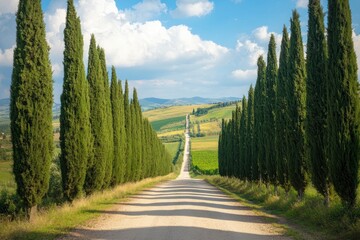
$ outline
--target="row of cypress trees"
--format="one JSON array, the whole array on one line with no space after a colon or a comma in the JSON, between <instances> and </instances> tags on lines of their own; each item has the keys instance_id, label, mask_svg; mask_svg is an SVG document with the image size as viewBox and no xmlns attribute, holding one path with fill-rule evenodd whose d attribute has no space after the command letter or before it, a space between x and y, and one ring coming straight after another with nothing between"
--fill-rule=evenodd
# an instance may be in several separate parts
<instances>
[{"instance_id":1,"label":"row of cypress trees","mask_svg":"<svg viewBox=\"0 0 360 240\"><path fill-rule=\"evenodd\" d=\"M64 197L70 202L84 193L88 194L122 183L139 180L143 178L167 174L172 170L171 159L147 119L143 119L135 88L131 102L129 98L129 87L126 81L124 93L113 66L111 76L111 86L109 86L109 80L105 59L105 51L97 45L93 34L90 43L87 78L83 61L83 39L80 22L72 0L68 0L66 23L64 34L65 49L64 54L64 75L63 92L61 96L60 137L61 153L60 158ZM30 217L32 208L36 207L48 190L50 166L53 157L52 100L52 76L48 45L46 40L41 1L20 0L17 15L17 34L12 79L10 112L14 162L14 173L17 184L17 192L23 201L28 217Z\"/></svg>"},{"instance_id":2,"label":"row of cypress trees","mask_svg":"<svg viewBox=\"0 0 360 240\"><path fill-rule=\"evenodd\" d=\"M359 133L360 115L356 57L352 37L351 14L348 0L329 0L328 25L327 39L325 33L324 14L319 0L309 0L309 23L307 49L307 58L305 62L299 16L295 10L291 20L291 39L284 25L279 64L278 68L277 63L275 37L271 35L266 65L262 55L258 60L258 74L255 89L251 86L247 100L244 96L241 107L237 106L230 121L222 121L222 129L219 139L219 171L222 176L233 176L245 181L261 182L275 185L275 195L279 185L284 188L286 193L293 187L298 193L299 201L303 198L304 190L310 181L320 194L324 195L324 202L327 206L332 185L346 207L353 207L356 202L360 153Z\"/></svg>"}]
</instances>

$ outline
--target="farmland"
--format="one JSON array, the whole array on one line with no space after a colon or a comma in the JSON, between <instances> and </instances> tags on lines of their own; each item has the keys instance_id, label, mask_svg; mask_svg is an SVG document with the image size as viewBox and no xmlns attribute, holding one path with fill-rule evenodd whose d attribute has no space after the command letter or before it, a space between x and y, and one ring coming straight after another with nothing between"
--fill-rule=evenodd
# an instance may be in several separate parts
<instances>
[{"instance_id":1,"label":"farmland","mask_svg":"<svg viewBox=\"0 0 360 240\"><path fill-rule=\"evenodd\" d=\"M218 135L221 129L221 119L230 119L235 108L236 103L224 106L216 104L182 106L176 106L152 110L144 112L144 116L148 118L154 128L157 132L159 137L166 139L170 139L175 135L182 135L184 131L185 118L186 114L191 114L190 117L191 125L190 123L191 146L193 171L203 174L212 174L217 173L218 165L217 157L218 141ZM175 143L166 143L165 145L170 154L173 155L179 143ZM200 114L195 114L198 110L203 112Z\"/></svg>"}]
</instances>

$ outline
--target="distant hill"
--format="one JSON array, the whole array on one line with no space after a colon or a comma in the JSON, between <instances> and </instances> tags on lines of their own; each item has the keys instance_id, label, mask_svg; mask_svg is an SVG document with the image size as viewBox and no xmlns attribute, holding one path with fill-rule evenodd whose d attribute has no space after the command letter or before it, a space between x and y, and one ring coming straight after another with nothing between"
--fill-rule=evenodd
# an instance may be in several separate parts
<instances>
[{"instance_id":1,"label":"distant hill","mask_svg":"<svg viewBox=\"0 0 360 240\"><path fill-rule=\"evenodd\" d=\"M237 101L241 99L233 97L215 98L207 98L197 97L193 97L191 98L186 98L168 99L152 98L148 98L140 99L140 104L142 108L144 111L156 108L185 105L209 104L213 103L226 102Z\"/></svg>"},{"instance_id":2,"label":"distant hill","mask_svg":"<svg viewBox=\"0 0 360 240\"><path fill-rule=\"evenodd\" d=\"M175 106L192 105L207 104L225 102L239 101L239 98L232 97L216 98L211 98L193 97L191 98L184 98L170 99L152 98L148 98L140 99L140 105L142 106L142 110L145 111L157 108L162 108L164 107ZM9 107L10 103L9 97L4 99L0 99L0 129L5 127L8 128L10 122L9 115L10 111ZM60 104L54 102L53 109L53 118L58 119L60 115Z\"/></svg>"}]
</instances>

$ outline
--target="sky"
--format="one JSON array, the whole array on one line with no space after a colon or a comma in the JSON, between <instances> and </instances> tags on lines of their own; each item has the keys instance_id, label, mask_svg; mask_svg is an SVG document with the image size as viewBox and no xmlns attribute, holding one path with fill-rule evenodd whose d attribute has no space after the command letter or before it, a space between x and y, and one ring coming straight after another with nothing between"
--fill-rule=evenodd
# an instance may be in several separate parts
<instances>
[{"instance_id":1,"label":"sky","mask_svg":"<svg viewBox=\"0 0 360 240\"><path fill-rule=\"evenodd\" d=\"M77 11L81 21L84 40L84 63L87 64L90 35L94 33L98 44L105 49L108 71L113 65L117 70L117 75L122 80L128 80L130 87L136 87L140 98L152 97L165 98L191 97L195 96L208 97L241 97L246 95L251 84L255 84L257 71L256 62L260 54L266 56L270 34L275 34L279 55L282 28L285 24L289 29L292 10L297 9L300 15L304 45L306 50L308 12L307 5L309 0L162 0L74 0ZM54 86L54 101L59 104L63 81L63 31L65 26L66 8L66 0L43 0L42 3L53 72ZM0 99L9 97L16 29L15 18L18 0L0 0ZM360 0L350 0L352 15L354 45L360 70ZM323 9L327 13L327 0L322 0Z\"/></svg>"}]
</instances>

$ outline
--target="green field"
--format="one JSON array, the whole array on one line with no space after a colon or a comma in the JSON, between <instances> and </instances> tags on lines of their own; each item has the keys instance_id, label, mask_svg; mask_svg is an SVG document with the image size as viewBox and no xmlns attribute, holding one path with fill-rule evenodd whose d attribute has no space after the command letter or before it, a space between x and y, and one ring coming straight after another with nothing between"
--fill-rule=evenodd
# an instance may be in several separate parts
<instances>
[{"instance_id":1,"label":"green field","mask_svg":"<svg viewBox=\"0 0 360 240\"><path fill-rule=\"evenodd\" d=\"M14 176L12 172L12 162L10 161L0 161L0 189L6 188L10 190L15 190L16 186Z\"/></svg>"},{"instance_id":2,"label":"green field","mask_svg":"<svg viewBox=\"0 0 360 240\"><path fill-rule=\"evenodd\" d=\"M206 151L193 151L192 154L192 164L193 168L205 174L216 174L218 169L218 152L216 151L204 150Z\"/></svg>"},{"instance_id":3,"label":"green field","mask_svg":"<svg viewBox=\"0 0 360 240\"><path fill-rule=\"evenodd\" d=\"M165 131L170 131L182 129L184 128L185 120L185 115L184 115L182 116L181 116L170 118L159 120L158 120L151 122L151 124L155 131L159 132L162 131L167 130Z\"/></svg>"},{"instance_id":4,"label":"green field","mask_svg":"<svg viewBox=\"0 0 360 240\"><path fill-rule=\"evenodd\" d=\"M166 149L173 158L177 153L179 145L179 142L173 142L169 143L164 143Z\"/></svg>"}]
</instances>

